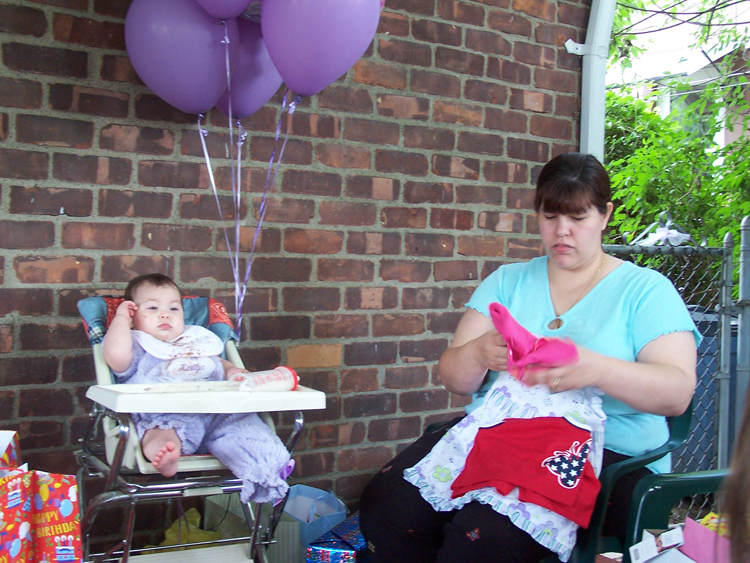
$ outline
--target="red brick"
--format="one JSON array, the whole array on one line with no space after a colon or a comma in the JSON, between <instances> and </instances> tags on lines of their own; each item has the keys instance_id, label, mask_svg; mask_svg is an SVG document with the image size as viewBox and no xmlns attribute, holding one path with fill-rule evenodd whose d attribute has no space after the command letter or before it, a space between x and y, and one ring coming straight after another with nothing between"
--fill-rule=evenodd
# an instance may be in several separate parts
<instances>
[{"instance_id":1,"label":"red brick","mask_svg":"<svg viewBox=\"0 0 750 563\"><path fill-rule=\"evenodd\" d=\"M266 201L267 209L265 218L265 222L295 223L309 223L315 215L315 203L310 200L302 200L289 198L279 199L268 198ZM260 200L254 201L254 215L257 219Z\"/></svg>"},{"instance_id":2,"label":"red brick","mask_svg":"<svg viewBox=\"0 0 750 563\"><path fill-rule=\"evenodd\" d=\"M261 228L261 231L255 243L255 252L270 253L276 253L280 251L281 247L281 232L277 229ZM256 227L240 227L240 241L239 248L240 252L250 252L255 238ZM227 239L229 242L229 248L236 252L236 246L234 229L228 226L225 239L223 228L217 238L216 249L222 251L227 251Z\"/></svg>"},{"instance_id":3,"label":"red brick","mask_svg":"<svg viewBox=\"0 0 750 563\"><path fill-rule=\"evenodd\" d=\"M196 115L185 113L166 102L157 96L150 94L138 94L135 99L135 115L138 119L142 119L152 121L165 121L182 124L192 123L196 123Z\"/></svg>"},{"instance_id":4,"label":"red brick","mask_svg":"<svg viewBox=\"0 0 750 563\"><path fill-rule=\"evenodd\" d=\"M491 29L512 35L516 35L530 37L532 30L532 25L529 19L511 11L505 10L496 10L488 13L487 24Z\"/></svg>"},{"instance_id":5,"label":"red brick","mask_svg":"<svg viewBox=\"0 0 750 563\"><path fill-rule=\"evenodd\" d=\"M428 172L428 162L426 156L420 153L409 153L404 151L386 150L377 150L375 160L375 168L378 172L385 173L400 173L415 176L425 176Z\"/></svg>"},{"instance_id":6,"label":"red brick","mask_svg":"<svg viewBox=\"0 0 750 563\"><path fill-rule=\"evenodd\" d=\"M426 282L429 278L431 274L431 265L427 262L417 262L413 260L382 260L380 266L380 278L385 281L398 281L406 283L417 282Z\"/></svg>"},{"instance_id":7,"label":"red brick","mask_svg":"<svg viewBox=\"0 0 750 563\"><path fill-rule=\"evenodd\" d=\"M167 218L171 215L172 207L172 195L168 193L159 193L125 190L101 190L99 194L99 201L98 208L100 216L117 217Z\"/></svg>"},{"instance_id":8,"label":"red brick","mask_svg":"<svg viewBox=\"0 0 750 563\"><path fill-rule=\"evenodd\" d=\"M371 114L373 109L373 100L370 91L330 86L317 95L319 108L357 113Z\"/></svg>"},{"instance_id":9,"label":"red brick","mask_svg":"<svg viewBox=\"0 0 750 563\"><path fill-rule=\"evenodd\" d=\"M437 47L435 55L435 64L436 68L442 69L459 73L480 76L484 76L485 58L481 55L475 54L460 50L441 47Z\"/></svg>"},{"instance_id":10,"label":"red brick","mask_svg":"<svg viewBox=\"0 0 750 563\"><path fill-rule=\"evenodd\" d=\"M493 82L474 79L470 79L465 81L464 90L464 97L469 100L495 105L505 105L507 98L507 86Z\"/></svg>"},{"instance_id":11,"label":"red brick","mask_svg":"<svg viewBox=\"0 0 750 563\"><path fill-rule=\"evenodd\" d=\"M288 193L299 193L309 195L329 196L334 197L340 196L341 192L341 177L337 174L297 170L286 170L283 176L281 186L282 191Z\"/></svg>"},{"instance_id":12,"label":"red brick","mask_svg":"<svg viewBox=\"0 0 750 563\"><path fill-rule=\"evenodd\" d=\"M307 258L279 258L255 257L252 266L251 278L255 281L278 282L296 282L309 281L311 276L312 268L311 260Z\"/></svg>"},{"instance_id":13,"label":"red brick","mask_svg":"<svg viewBox=\"0 0 750 563\"><path fill-rule=\"evenodd\" d=\"M296 465L294 471L295 478L314 477L331 473L334 469L334 452L315 452L295 456Z\"/></svg>"},{"instance_id":14,"label":"red brick","mask_svg":"<svg viewBox=\"0 0 750 563\"><path fill-rule=\"evenodd\" d=\"M278 162L279 157L284 164L305 165L310 165L312 161L313 150L312 145L309 141L293 139L288 139L282 156L280 152L282 145L281 141L275 143L274 139L269 137L253 137L250 141L250 156L252 160L268 163L276 150L275 157Z\"/></svg>"},{"instance_id":15,"label":"red brick","mask_svg":"<svg viewBox=\"0 0 750 563\"><path fill-rule=\"evenodd\" d=\"M367 316L363 315L316 315L314 319L314 338L365 338L369 336L369 321Z\"/></svg>"},{"instance_id":16,"label":"red brick","mask_svg":"<svg viewBox=\"0 0 750 563\"><path fill-rule=\"evenodd\" d=\"M94 13L102 15L109 16L121 19L125 19L130 3L128 0L94 0Z\"/></svg>"},{"instance_id":17,"label":"red brick","mask_svg":"<svg viewBox=\"0 0 750 563\"><path fill-rule=\"evenodd\" d=\"M383 310L395 308L398 304L398 290L394 287L373 287L369 286L360 288L347 288L345 292L346 310L371 309Z\"/></svg>"},{"instance_id":18,"label":"red brick","mask_svg":"<svg viewBox=\"0 0 750 563\"><path fill-rule=\"evenodd\" d=\"M212 247L213 240L212 230L208 227L185 225L153 224L144 224L142 228L141 245L152 250L198 252L204 252Z\"/></svg>"},{"instance_id":19,"label":"red brick","mask_svg":"<svg viewBox=\"0 0 750 563\"><path fill-rule=\"evenodd\" d=\"M479 159L459 157L440 154L435 154L432 158L432 172L436 175L464 179L475 180L479 178L479 171L480 163Z\"/></svg>"},{"instance_id":20,"label":"red brick","mask_svg":"<svg viewBox=\"0 0 750 563\"><path fill-rule=\"evenodd\" d=\"M371 226L375 224L376 218L376 206L371 204L335 201L321 201L319 208L320 219L319 223L325 225Z\"/></svg>"},{"instance_id":21,"label":"red brick","mask_svg":"<svg viewBox=\"0 0 750 563\"><path fill-rule=\"evenodd\" d=\"M398 389L423 388L428 385L429 372L426 366L409 366L405 367L386 368L385 375L385 387L389 389Z\"/></svg>"},{"instance_id":22,"label":"red brick","mask_svg":"<svg viewBox=\"0 0 750 563\"><path fill-rule=\"evenodd\" d=\"M549 144L525 139L509 138L507 142L507 153L510 158L521 160L539 162L547 162L549 159Z\"/></svg>"},{"instance_id":23,"label":"red brick","mask_svg":"<svg viewBox=\"0 0 750 563\"><path fill-rule=\"evenodd\" d=\"M75 189L42 188L32 187L12 186L10 196L10 212L37 215L57 215L64 214L70 216L91 216L93 193L89 190Z\"/></svg>"},{"instance_id":24,"label":"red brick","mask_svg":"<svg viewBox=\"0 0 750 563\"><path fill-rule=\"evenodd\" d=\"M295 112L292 118L292 134L305 137L324 138L341 138L341 118L337 116L323 116L314 114Z\"/></svg>"},{"instance_id":25,"label":"red brick","mask_svg":"<svg viewBox=\"0 0 750 563\"><path fill-rule=\"evenodd\" d=\"M311 327L310 317L306 316L255 316L250 321L250 340L256 341L310 339Z\"/></svg>"},{"instance_id":26,"label":"red brick","mask_svg":"<svg viewBox=\"0 0 750 563\"><path fill-rule=\"evenodd\" d=\"M51 416L68 416L72 415L74 411L73 400L69 391L65 389L43 388L31 390L22 390L19 394L19 417L26 417Z\"/></svg>"},{"instance_id":27,"label":"red brick","mask_svg":"<svg viewBox=\"0 0 750 563\"><path fill-rule=\"evenodd\" d=\"M46 17L43 11L34 8L19 6L15 6L11 4L0 4L0 33L3 33L41 37L46 33L47 27L47 22Z\"/></svg>"},{"instance_id":28,"label":"red brick","mask_svg":"<svg viewBox=\"0 0 750 563\"><path fill-rule=\"evenodd\" d=\"M248 287L245 294L242 309L244 313L265 313L278 310L278 291L274 288L258 288ZM234 290L228 291L214 291L214 297L224 303L232 313L234 309Z\"/></svg>"},{"instance_id":29,"label":"red brick","mask_svg":"<svg viewBox=\"0 0 750 563\"><path fill-rule=\"evenodd\" d=\"M20 350L64 350L89 348L89 343L81 323L71 324L52 323L47 325L39 324L21 324L19 336Z\"/></svg>"},{"instance_id":30,"label":"red brick","mask_svg":"<svg viewBox=\"0 0 750 563\"><path fill-rule=\"evenodd\" d=\"M404 126L404 146L408 148L413 148L429 150L452 150L455 142L455 136L453 132L449 130L432 127L410 126Z\"/></svg>"},{"instance_id":31,"label":"red brick","mask_svg":"<svg viewBox=\"0 0 750 563\"><path fill-rule=\"evenodd\" d=\"M445 229L470 230L473 226L473 218L474 214L469 211L452 209L440 208L431 210L430 221L431 228L436 229Z\"/></svg>"},{"instance_id":32,"label":"red brick","mask_svg":"<svg viewBox=\"0 0 750 563\"><path fill-rule=\"evenodd\" d=\"M18 142L49 146L59 146L83 149L91 148L93 143L94 127L92 122L76 120L61 119L47 116L21 114L16 117L16 134Z\"/></svg>"},{"instance_id":33,"label":"red brick","mask_svg":"<svg viewBox=\"0 0 750 563\"><path fill-rule=\"evenodd\" d=\"M495 155L498 156L503 154L503 140L502 136L485 133L478 133L466 131L459 132L457 148L459 151L471 153Z\"/></svg>"},{"instance_id":34,"label":"red brick","mask_svg":"<svg viewBox=\"0 0 750 563\"><path fill-rule=\"evenodd\" d=\"M8 178L36 180L46 179L48 176L48 168L49 156L45 153L6 149L0 148L0 176Z\"/></svg>"},{"instance_id":35,"label":"red brick","mask_svg":"<svg viewBox=\"0 0 750 563\"><path fill-rule=\"evenodd\" d=\"M124 25L120 23L75 17L67 14L55 13L53 19L53 37L57 41L98 48L125 51L124 33Z\"/></svg>"},{"instance_id":36,"label":"red brick","mask_svg":"<svg viewBox=\"0 0 750 563\"><path fill-rule=\"evenodd\" d=\"M399 181L391 178L360 176L347 177L345 195L349 197L391 201L398 199L399 189Z\"/></svg>"},{"instance_id":37,"label":"red brick","mask_svg":"<svg viewBox=\"0 0 750 563\"><path fill-rule=\"evenodd\" d=\"M395 63L413 66L430 67L432 56L430 46L393 38L377 38L378 44L378 53L383 60Z\"/></svg>"},{"instance_id":38,"label":"red brick","mask_svg":"<svg viewBox=\"0 0 750 563\"><path fill-rule=\"evenodd\" d=\"M503 188L495 185L460 185L456 187L456 203L463 204L502 205L503 201Z\"/></svg>"},{"instance_id":39,"label":"red brick","mask_svg":"<svg viewBox=\"0 0 750 563\"><path fill-rule=\"evenodd\" d=\"M372 442L403 440L414 439L420 436L421 430L421 417L407 417L403 418L375 419L370 421L368 429L368 440Z\"/></svg>"},{"instance_id":40,"label":"red brick","mask_svg":"<svg viewBox=\"0 0 750 563\"><path fill-rule=\"evenodd\" d=\"M125 283L134 277L138 275L154 272L161 272L173 277L174 260L170 257L158 256L135 256L119 255L117 256L106 256L102 258L101 272L100 276L102 282L121 282Z\"/></svg>"},{"instance_id":41,"label":"red brick","mask_svg":"<svg viewBox=\"0 0 750 563\"><path fill-rule=\"evenodd\" d=\"M460 27L446 23L433 20L414 18L411 23L412 27L412 34L413 38L421 41L443 45L460 46L462 43L462 31Z\"/></svg>"},{"instance_id":42,"label":"red brick","mask_svg":"<svg viewBox=\"0 0 750 563\"><path fill-rule=\"evenodd\" d=\"M488 63L487 76L493 78L512 83L527 85L531 84L531 67L514 61L491 58Z\"/></svg>"},{"instance_id":43,"label":"red brick","mask_svg":"<svg viewBox=\"0 0 750 563\"><path fill-rule=\"evenodd\" d=\"M396 95L383 95L378 97L377 108L379 115L385 117L393 117L399 119L411 119L425 121L429 118L429 100L425 98Z\"/></svg>"},{"instance_id":44,"label":"red brick","mask_svg":"<svg viewBox=\"0 0 750 563\"><path fill-rule=\"evenodd\" d=\"M440 204L451 203L453 200L453 193L452 184L446 183L410 182L405 183L404 190L404 202L414 204L427 203Z\"/></svg>"},{"instance_id":45,"label":"red brick","mask_svg":"<svg viewBox=\"0 0 750 563\"><path fill-rule=\"evenodd\" d=\"M110 117L128 117L128 94L120 93L99 89L81 87L65 84L52 84L49 90L50 107L57 110L68 111L90 115Z\"/></svg>"},{"instance_id":46,"label":"red brick","mask_svg":"<svg viewBox=\"0 0 750 563\"><path fill-rule=\"evenodd\" d=\"M378 469L387 463L393 456L392 450L386 446L376 447L362 448L339 450L337 458L337 467L339 471L346 472L365 469Z\"/></svg>"},{"instance_id":47,"label":"red brick","mask_svg":"<svg viewBox=\"0 0 750 563\"><path fill-rule=\"evenodd\" d=\"M519 41L514 43L513 50L513 59L521 63L548 68L553 68L555 65L555 49L534 44Z\"/></svg>"},{"instance_id":48,"label":"red brick","mask_svg":"<svg viewBox=\"0 0 750 563\"><path fill-rule=\"evenodd\" d=\"M407 233L405 237L406 255L411 256L420 256L449 257L453 255L454 245L455 242L453 237L449 235L426 233Z\"/></svg>"},{"instance_id":49,"label":"red brick","mask_svg":"<svg viewBox=\"0 0 750 563\"><path fill-rule=\"evenodd\" d=\"M423 208L413 208L397 207L399 208L385 207L381 213L381 220L383 228L402 228L421 229L426 227L427 223L427 210Z\"/></svg>"},{"instance_id":50,"label":"red brick","mask_svg":"<svg viewBox=\"0 0 750 563\"><path fill-rule=\"evenodd\" d=\"M568 93L577 93L580 82L580 76L576 73L572 72L546 69L538 69L535 73L535 78L534 85L538 88Z\"/></svg>"},{"instance_id":51,"label":"red brick","mask_svg":"<svg viewBox=\"0 0 750 563\"><path fill-rule=\"evenodd\" d=\"M22 315L48 315L52 313L53 307L53 299L52 290L48 289L24 289L0 288L0 316L6 315L14 311Z\"/></svg>"},{"instance_id":52,"label":"red brick","mask_svg":"<svg viewBox=\"0 0 750 563\"><path fill-rule=\"evenodd\" d=\"M410 75L410 85L412 91L446 97L458 98L461 90L461 80L452 73L438 73L420 69L412 69Z\"/></svg>"},{"instance_id":53,"label":"red brick","mask_svg":"<svg viewBox=\"0 0 750 563\"><path fill-rule=\"evenodd\" d=\"M134 235L134 224L110 223L66 222L62 224L61 244L63 248L80 249L78 248L93 249L122 250L133 248L135 242Z\"/></svg>"},{"instance_id":54,"label":"red brick","mask_svg":"<svg viewBox=\"0 0 750 563\"><path fill-rule=\"evenodd\" d=\"M377 314L372 317L372 337L397 336L411 336L423 333L425 326L424 316L420 314Z\"/></svg>"},{"instance_id":55,"label":"red brick","mask_svg":"<svg viewBox=\"0 0 750 563\"><path fill-rule=\"evenodd\" d=\"M500 35L501 34L482 30L466 29L466 47L475 51L502 56L510 56L512 51L512 44Z\"/></svg>"},{"instance_id":56,"label":"red brick","mask_svg":"<svg viewBox=\"0 0 750 563\"><path fill-rule=\"evenodd\" d=\"M353 78L355 82L366 84L370 86L377 86L391 89L402 90L406 89L407 85L407 77L406 70L390 65L380 63L366 59L360 59L353 67L354 73Z\"/></svg>"},{"instance_id":57,"label":"red brick","mask_svg":"<svg viewBox=\"0 0 750 563\"><path fill-rule=\"evenodd\" d=\"M481 27L484 22L485 9L480 5L475 5L453 0L437 0L436 9L437 14L440 18L457 22Z\"/></svg>"},{"instance_id":58,"label":"red brick","mask_svg":"<svg viewBox=\"0 0 750 563\"><path fill-rule=\"evenodd\" d=\"M503 256L504 242L504 238L499 236L460 236L458 239L458 253L465 256L483 256L494 257Z\"/></svg>"},{"instance_id":59,"label":"red brick","mask_svg":"<svg viewBox=\"0 0 750 563\"><path fill-rule=\"evenodd\" d=\"M135 84L143 84L136 72L127 56L123 56L104 54L102 58L100 74L101 79L108 81L119 82L125 82Z\"/></svg>"},{"instance_id":60,"label":"red brick","mask_svg":"<svg viewBox=\"0 0 750 563\"><path fill-rule=\"evenodd\" d=\"M365 282L374 280L374 265L371 261L344 259L319 259L317 269L317 279L321 281L342 282L350 281L357 282Z\"/></svg>"},{"instance_id":61,"label":"red brick","mask_svg":"<svg viewBox=\"0 0 750 563\"><path fill-rule=\"evenodd\" d=\"M8 138L9 118L8 113L0 113L0 141L4 141Z\"/></svg>"},{"instance_id":62,"label":"red brick","mask_svg":"<svg viewBox=\"0 0 750 563\"><path fill-rule=\"evenodd\" d=\"M332 231L297 229L286 229L284 232L284 251L294 253L317 254L334 254L340 252L343 246L343 233Z\"/></svg>"},{"instance_id":63,"label":"red brick","mask_svg":"<svg viewBox=\"0 0 750 563\"><path fill-rule=\"evenodd\" d=\"M481 125L482 119L482 109L476 106L451 103L447 102L435 101L434 104L433 117L435 121L447 123L458 123L477 127Z\"/></svg>"},{"instance_id":64,"label":"red brick","mask_svg":"<svg viewBox=\"0 0 750 563\"><path fill-rule=\"evenodd\" d=\"M42 84L33 80L13 79L4 77L0 77L0 106L27 109L37 109L41 108L42 100ZM0 22L2 22L2 16L1 14L4 6L0 5Z\"/></svg>"},{"instance_id":65,"label":"red brick","mask_svg":"<svg viewBox=\"0 0 750 563\"><path fill-rule=\"evenodd\" d=\"M404 288L402 291L402 309L442 309L448 307L451 291L447 288Z\"/></svg>"},{"instance_id":66,"label":"red brick","mask_svg":"<svg viewBox=\"0 0 750 563\"><path fill-rule=\"evenodd\" d=\"M122 185L127 185L130 181L132 166L130 159L99 156L83 156L65 153L55 153L53 157L53 177L61 180L84 183Z\"/></svg>"},{"instance_id":67,"label":"red brick","mask_svg":"<svg viewBox=\"0 0 750 563\"><path fill-rule=\"evenodd\" d=\"M572 125L571 121L540 115L531 116L529 132L534 135L541 137L551 138L565 140L570 140L572 137Z\"/></svg>"},{"instance_id":68,"label":"red brick","mask_svg":"<svg viewBox=\"0 0 750 563\"><path fill-rule=\"evenodd\" d=\"M17 279L22 283L89 283L93 280L94 266L94 261L90 258L82 256L67 256L63 257L49 256L16 256L13 264Z\"/></svg>"},{"instance_id":69,"label":"red brick","mask_svg":"<svg viewBox=\"0 0 750 563\"><path fill-rule=\"evenodd\" d=\"M66 382L71 382L75 383L84 382L90 382L92 383L96 381L96 377L93 358L89 353L84 355L74 356L68 356L63 358L62 369L62 380Z\"/></svg>"},{"instance_id":70,"label":"red brick","mask_svg":"<svg viewBox=\"0 0 750 563\"><path fill-rule=\"evenodd\" d=\"M470 298L476 288L474 287L464 287L453 288L452 306L457 309L463 309L466 305Z\"/></svg>"},{"instance_id":71,"label":"red brick","mask_svg":"<svg viewBox=\"0 0 750 563\"><path fill-rule=\"evenodd\" d=\"M525 112L511 111L493 108L486 108L485 126L489 129L518 133L526 133L528 129L528 118Z\"/></svg>"},{"instance_id":72,"label":"red brick","mask_svg":"<svg viewBox=\"0 0 750 563\"><path fill-rule=\"evenodd\" d=\"M203 279L215 280L219 282L229 282L234 280L231 263L228 257L194 257L183 257L181 261L180 280L187 283L196 283ZM239 267L241 272L244 272L244 265L240 263Z\"/></svg>"},{"instance_id":73,"label":"red brick","mask_svg":"<svg viewBox=\"0 0 750 563\"><path fill-rule=\"evenodd\" d=\"M37 385L54 383L57 377L58 367L58 362L57 358L46 356L48 357L28 357L6 358L0 359L0 385L5 386L28 385Z\"/></svg>"},{"instance_id":74,"label":"red brick","mask_svg":"<svg viewBox=\"0 0 750 563\"><path fill-rule=\"evenodd\" d=\"M344 139L352 141L383 145L395 145L399 143L400 134L398 124L394 123L354 118L350 118L346 120L346 127L344 133Z\"/></svg>"},{"instance_id":75,"label":"red brick","mask_svg":"<svg viewBox=\"0 0 750 563\"><path fill-rule=\"evenodd\" d=\"M523 231L523 215L520 213L498 212L483 212L479 214L478 223L478 227L484 229L496 232L518 233Z\"/></svg>"},{"instance_id":76,"label":"red brick","mask_svg":"<svg viewBox=\"0 0 750 563\"><path fill-rule=\"evenodd\" d=\"M446 340L442 339L432 340L406 341L401 340L399 344L399 355L403 361L408 363L417 362L426 362L437 361L445 350L448 344Z\"/></svg>"},{"instance_id":77,"label":"red brick","mask_svg":"<svg viewBox=\"0 0 750 563\"><path fill-rule=\"evenodd\" d=\"M535 37L537 42L544 44L554 45L558 47L563 47L567 39L578 40L578 34L575 28L559 25L543 23L537 23L535 31Z\"/></svg>"},{"instance_id":78,"label":"red brick","mask_svg":"<svg viewBox=\"0 0 750 563\"><path fill-rule=\"evenodd\" d=\"M551 113L553 106L553 96L547 93L529 90L512 89L509 104L512 109L525 110L540 113Z\"/></svg>"},{"instance_id":79,"label":"red brick","mask_svg":"<svg viewBox=\"0 0 750 563\"><path fill-rule=\"evenodd\" d=\"M329 144L319 143L315 148L317 161L326 166L349 169L368 169L370 166L371 154L369 150L363 147L349 146L338 144Z\"/></svg>"},{"instance_id":80,"label":"red brick","mask_svg":"<svg viewBox=\"0 0 750 563\"><path fill-rule=\"evenodd\" d=\"M453 335L455 332L459 322L463 315L461 312L444 312L442 313L429 313L427 316L427 329L433 333L445 333ZM476 268L473 272L473 277L470 279L476 279Z\"/></svg>"},{"instance_id":81,"label":"red brick","mask_svg":"<svg viewBox=\"0 0 750 563\"><path fill-rule=\"evenodd\" d=\"M524 163L516 163L504 161L485 161L483 172L486 179L491 182L524 184L529 181L528 174L528 166Z\"/></svg>"},{"instance_id":82,"label":"red brick","mask_svg":"<svg viewBox=\"0 0 750 563\"><path fill-rule=\"evenodd\" d=\"M6 354L13 351L13 333L11 325L0 325L0 353ZM0 409L0 413L3 411Z\"/></svg>"},{"instance_id":83,"label":"red brick","mask_svg":"<svg viewBox=\"0 0 750 563\"><path fill-rule=\"evenodd\" d=\"M537 239L508 239L508 249L507 256L510 258L523 259L527 260L541 255L542 251L542 247L541 242Z\"/></svg>"},{"instance_id":84,"label":"red brick","mask_svg":"<svg viewBox=\"0 0 750 563\"><path fill-rule=\"evenodd\" d=\"M282 289L282 293L285 311L334 311L339 309L341 300L340 292L340 288L322 288L314 287L306 288L286 287Z\"/></svg>"},{"instance_id":85,"label":"red brick","mask_svg":"<svg viewBox=\"0 0 750 563\"><path fill-rule=\"evenodd\" d=\"M173 153L175 144L174 133L167 130L148 127L140 127L121 125L109 125L101 129L99 144L101 148L121 152L132 152L161 155L169 155Z\"/></svg>"},{"instance_id":86,"label":"red brick","mask_svg":"<svg viewBox=\"0 0 750 563\"><path fill-rule=\"evenodd\" d=\"M318 425L310 429L310 447L314 449L336 447L361 443L364 439L366 430L364 423L360 422L349 423Z\"/></svg>"},{"instance_id":87,"label":"red brick","mask_svg":"<svg viewBox=\"0 0 750 563\"><path fill-rule=\"evenodd\" d=\"M434 269L434 278L436 282L445 281L456 281L473 280L477 279L477 266L476 262L462 261L442 261L435 263Z\"/></svg>"},{"instance_id":88,"label":"red brick","mask_svg":"<svg viewBox=\"0 0 750 563\"><path fill-rule=\"evenodd\" d=\"M347 239L346 252L350 254L381 255L396 255L400 253L401 249L401 235L398 233L364 232L349 232Z\"/></svg>"},{"instance_id":89,"label":"red brick","mask_svg":"<svg viewBox=\"0 0 750 563\"><path fill-rule=\"evenodd\" d=\"M85 79L88 75L88 53L84 51L63 49L41 46L19 43L4 43L2 47L2 59L5 66L14 71L73 78Z\"/></svg>"},{"instance_id":90,"label":"red brick","mask_svg":"<svg viewBox=\"0 0 750 563\"><path fill-rule=\"evenodd\" d=\"M577 123L580 117L581 105L581 101L579 97L574 95L569 96L565 96L561 94L557 94L555 104L555 114L560 116L573 118Z\"/></svg>"},{"instance_id":91,"label":"red brick","mask_svg":"<svg viewBox=\"0 0 750 563\"><path fill-rule=\"evenodd\" d=\"M561 23L573 26L580 29L585 29L589 18L589 6L585 5L578 5L562 2L558 2L557 10L558 8L558 21Z\"/></svg>"},{"instance_id":92,"label":"red brick","mask_svg":"<svg viewBox=\"0 0 750 563\"><path fill-rule=\"evenodd\" d=\"M50 222L34 221L14 221L0 220L0 248L13 249L33 249L50 247L54 242L54 224Z\"/></svg>"},{"instance_id":93,"label":"red brick","mask_svg":"<svg viewBox=\"0 0 750 563\"><path fill-rule=\"evenodd\" d=\"M138 180L139 184L150 187L167 187L193 190L206 188L210 186L206 166L198 163L188 162L144 161L140 161L138 165Z\"/></svg>"},{"instance_id":94,"label":"red brick","mask_svg":"<svg viewBox=\"0 0 750 563\"><path fill-rule=\"evenodd\" d=\"M342 370L340 390L341 394L348 393L359 393L371 391L377 391L379 387L378 378L378 372L377 368L365 368L363 369L350 369Z\"/></svg>"},{"instance_id":95,"label":"red brick","mask_svg":"<svg viewBox=\"0 0 750 563\"><path fill-rule=\"evenodd\" d=\"M179 201L180 217L184 219L195 219L218 220L222 218L226 221L233 221L239 212L240 219L244 218L247 214L247 210L245 202L241 201L239 210L235 209L235 200L230 196L219 196L219 203L221 206L221 216L214 195L202 195L182 194Z\"/></svg>"},{"instance_id":96,"label":"red brick","mask_svg":"<svg viewBox=\"0 0 750 563\"><path fill-rule=\"evenodd\" d=\"M377 33L387 36L406 37L409 33L409 20L405 15L392 13L385 11L381 12Z\"/></svg>"},{"instance_id":97,"label":"red brick","mask_svg":"<svg viewBox=\"0 0 750 563\"><path fill-rule=\"evenodd\" d=\"M15 417L15 410L14 406L15 400L15 394L12 390L0 392L0 420L10 420Z\"/></svg>"},{"instance_id":98,"label":"red brick","mask_svg":"<svg viewBox=\"0 0 750 563\"><path fill-rule=\"evenodd\" d=\"M20 444L22 451L26 451L41 448L46 448L64 445L63 434L63 424L55 421L35 421L21 423L19 430L19 434Z\"/></svg>"}]
</instances>

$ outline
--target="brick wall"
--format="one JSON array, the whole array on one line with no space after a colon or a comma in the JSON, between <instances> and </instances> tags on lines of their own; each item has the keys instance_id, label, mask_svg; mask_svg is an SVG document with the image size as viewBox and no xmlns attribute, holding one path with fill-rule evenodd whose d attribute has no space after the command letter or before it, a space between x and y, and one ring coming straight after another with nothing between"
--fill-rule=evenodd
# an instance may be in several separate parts
<instances>
[{"instance_id":1,"label":"brick wall","mask_svg":"<svg viewBox=\"0 0 750 563\"><path fill-rule=\"evenodd\" d=\"M580 61L561 46L568 37L582 42L588 15L587 0L387 0L376 38L366 54L347 75L315 97L303 99L292 120L290 139L270 202L245 306L249 339L240 348L249 369L263 369L283 363L297 367L303 383L328 393L327 410L309 413L294 478L336 491L345 500L355 501L372 473L432 421L448 418L466 403L441 387L434 369L477 282L504 262L525 260L540 253L531 185L540 166L555 154L577 148ZM84 295L119 292L133 275L158 270L173 276L186 291L233 302L230 265L199 142L195 117L175 110L150 93L133 71L124 49L123 26L128 0L0 1L0 427L19 429L25 458L41 470L74 471L73 455L90 407L83 394L94 378L90 353L75 304ZM247 197L242 216L257 213L280 110L281 94L243 123L250 133L243 167ZM208 143L225 204L228 200L227 119L216 111L208 116ZM242 246L247 250L254 229L242 231Z\"/></svg>"}]
</instances>

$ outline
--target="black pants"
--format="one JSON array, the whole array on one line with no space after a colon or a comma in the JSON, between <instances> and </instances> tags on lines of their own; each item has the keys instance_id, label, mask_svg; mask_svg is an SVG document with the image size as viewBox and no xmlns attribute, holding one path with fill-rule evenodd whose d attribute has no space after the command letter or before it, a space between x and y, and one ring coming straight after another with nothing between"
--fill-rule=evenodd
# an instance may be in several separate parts
<instances>
[{"instance_id":1,"label":"black pants","mask_svg":"<svg viewBox=\"0 0 750 563\"><path fill-rule=\"evenodd\" d=\"M505 516L478 502L471 502L460 509L448 512L437 512L421 496L418 489L403 478L403 471L419 462L449 429L459 421L459 417L432 432L425 434L399 454L375 475L364 491L360 506L360 524L363 535L373 549L375 563L536 563L553 553L539 544L528 534L516 526ZM620 478L614 488L603 531L604 536L624 536L632 493L637 482L650 472L645 468ZM622 460L625 456L605 450L603 466Z\"/></svg>"}]
</instances>

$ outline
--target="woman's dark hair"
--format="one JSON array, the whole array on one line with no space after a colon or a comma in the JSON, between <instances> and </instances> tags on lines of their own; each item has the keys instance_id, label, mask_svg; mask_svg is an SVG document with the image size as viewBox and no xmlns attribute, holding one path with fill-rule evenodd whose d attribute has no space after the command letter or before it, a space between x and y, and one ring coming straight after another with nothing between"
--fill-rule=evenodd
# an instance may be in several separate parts
<instances>
[{"instance_id":1,"label":"woman's dark hair","mask_svg":"<svg viewBox=\"0 0 750 563\"><path fill-rule=\"evenodd\" d=\"M609 176L602 164L592 155L576 153L564 153L553 158L544 166L537 181L534 206L538 214L543 208L544 212L559 214L573 214L580 213L593 206L602 214L607 213L607 204L611 199L611 189Z\"/></svg>"},{"instance_id":2,"label":"woman's dark hair","mask_svg":"<svg viewBox=\"0 0 750 563\"><path fill-rule=\"evenodd\" d=\"M729 533L731 540L731 563L750 563L750 493L750 391L746 398L745 408L739 434L736 439L736 443L729 476L724 485L724 512L729 521Z\"/></svg>"},{"instance_id":3,"label":"woman's dark hair","mask_svg":"<svg viewBox=\"0 0 750 563\"><path fill-rule=\"evenodd\" d=\"M158 287L170 286L175 288L179 293L180 290L176 283L168 276L160 273L152 273L138 276L130 280L126 288L124 296L124 300L132 300L135 292L139 287L145 284L149 284Z\"/></svg>"}]
</instances>

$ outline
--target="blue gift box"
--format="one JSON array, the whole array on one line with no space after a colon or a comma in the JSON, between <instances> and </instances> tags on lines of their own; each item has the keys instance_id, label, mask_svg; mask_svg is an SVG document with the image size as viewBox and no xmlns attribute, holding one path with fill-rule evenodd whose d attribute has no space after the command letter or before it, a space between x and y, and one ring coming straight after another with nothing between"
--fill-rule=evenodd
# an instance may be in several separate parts
<instances>
[{"instance_id":1,"label":"blue gift box","mask_svg":"<svg viewBox=\"0 0 750 563\"><path fill-rule=\"evenodd\" d=\"M343 522L335 527L330 531L308 545L307 550L307 563L327 562L332 563L347 563L351 562L366 563L370 561L370 552L367 548L367 544L359 529L359 514L354 514Z\"/></svg>"}]
</instances>

